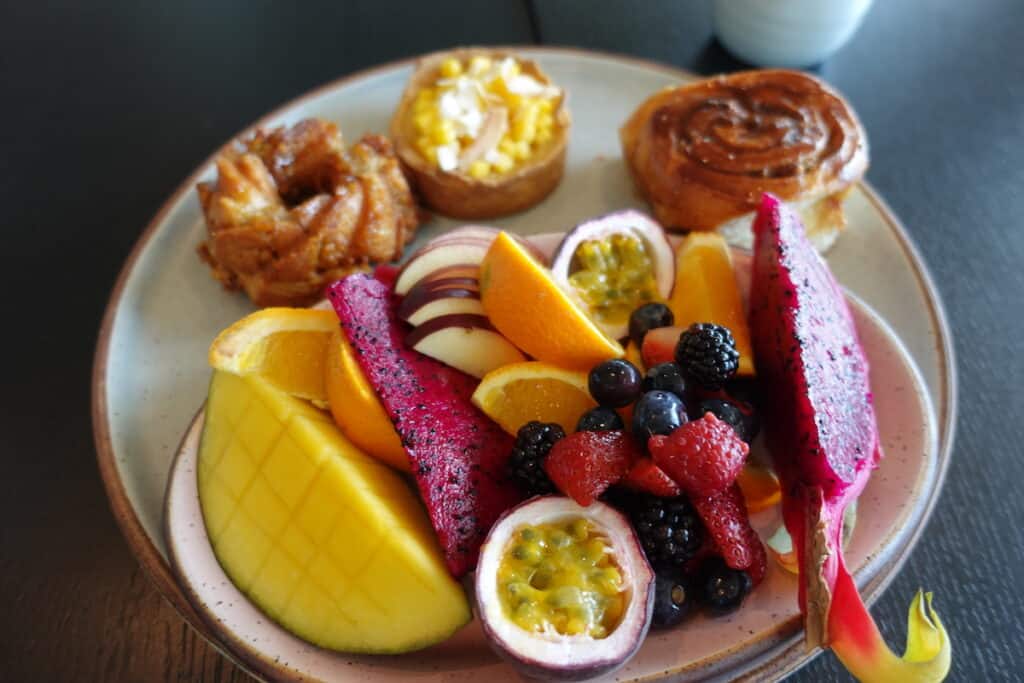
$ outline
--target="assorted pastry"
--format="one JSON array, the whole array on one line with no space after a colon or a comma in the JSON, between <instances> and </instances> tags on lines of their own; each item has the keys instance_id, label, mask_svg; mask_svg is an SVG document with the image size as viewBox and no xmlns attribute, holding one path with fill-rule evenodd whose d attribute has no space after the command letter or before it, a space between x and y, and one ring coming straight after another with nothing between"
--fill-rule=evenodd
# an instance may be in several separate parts
<instances>
[{"instance_id":1,"label":"assorted pastry","mask_svg":"<svg viewBox=\"0 0 1024 683\"><path fill-rule=\"evenodd\" d=\"M623 156L639 191L651 204L655 218L667 227L689 230L718 230L731 242L749 247L752 242L749 225L762 193L771 192L794 206L802 217L809 238L823 251L832 245L845 223L841 202L851 187L864 176L869 161L865 132L852 109L841 95L814 77L801 72L784 70L757 70L727 75L664 89L643 102L620 130Z\"/></svg>"},{"instance_id":2,"label":"assorted pastry","mask_svg":"<svg viewBox=\"0 0 1024 683\"><path fill-rule=\"evenodd\" d=\"M369 134L346 150L336 123L307 118L293 126L255 131L229 146L216 158L217 180L196 185L209 236L199 247L200 256L210 265L213 276L228 289L243 289L255 305L307 305L322 298L325 285L371 262L385 262L399 258L420 222L419 211L389 139Z\"/></svg>"},{"instance_id":3,"label":"assorted pastry","mask_svg":"<svg viewBox=\"0 0 1024 683\"><path fill-rule=\"evenodd\" d=\"M398 153L413 178L426 205L441 214L464 219L484 219L521 211L539 202L557 186L564 172L570 123L564 92L533 61L498 50L472 48L432 55L419 61L390 122L390 132Z\"/></svg>"},{"instance_id":4,"label":"assorted pastry","mask_svg":"<svg viewBox=\"0 0 1024 683\"><path fill-rule=\"evenodd\" d=\"M222 332L210 347L211 381L196 469L202 514L213 551L230 580L272 620L310 643L342 652L395 655L440 643L476 617L493 649L526 677L575 681L615 671L637 652L650 629L670 630L700 611L714 618L737 611L773 570L795 573L810 646L831 646L855 676L877 680L941 680L949 666L949 643L928 598L917 596L904 659L888 651L843 564L843 543L856 521L855 500L881 457L867 366L845 298L801 221L800 207L838 200L867 164L862 132L844 103L822 85L790 72L752 72L655 94L622 128L625 155L656 216L626 209L583 222L554 244L475 224L443 233L394 266L418 216L397 160L430 208L454 215L492 216L540 202L561 177L569 129L563 94L532 62L502 52L460 49L420 61L390 126L398 159L384 138L367 138L346 152L336 128L318 120L251 136L218 159L218 179L199 188L210 231L204 253L225 285L243 287L254 301L301 305L325 292L331 308L271 307L253 313ZM737 258L720 229L742 219L752 237L752 258ZM775 509L784 520L765 543L750 516ZM721 140L750 152L747 161L711 161ZM302 269L285 264L301 244L320 253ZM351 193L360 193L363 210L347 214ZM693 229L682 239L667 236L668 225ZM765 189L789 196L791 207Z\"/></svg>"}]
</instances>

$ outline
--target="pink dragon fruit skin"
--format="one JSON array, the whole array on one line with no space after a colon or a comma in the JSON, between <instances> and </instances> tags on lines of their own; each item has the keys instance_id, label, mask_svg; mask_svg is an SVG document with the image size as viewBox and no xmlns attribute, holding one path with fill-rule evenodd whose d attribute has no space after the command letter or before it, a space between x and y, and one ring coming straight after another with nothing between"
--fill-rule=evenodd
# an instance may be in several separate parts
<instances>
[{"instance_id":1,"label":"pink dragon fruit skin","mask_svg":"<svg viewBox=\"0 0 1024 683\"><path fill-rule=\"evenodd\" d=\"M846 575L841 546L843 509L861 493L881 455L869 384L868 367L845 297L822 258L807 240L798 216L773 196L765 194L753 225L755 238L750 299L750 320L757 370L766 393L765 430L773 460L782 481L784 521L794 541L801 568L800 605L807 618L808 643L827 644L829 608L839 574Z\"/></svg>"},{"instance_id":2,"label":"pink dragon fruit skin","mask_svg":"<svg viewBox=\"0 0 1024 683\"><path fill-rule=\"evenodd\" d=\"M806 238L798 216L773 196L765 195L754 224L755 244L752 271L750 313L758 370L775 399L771 408L788 428L773 436L787 453L780 466L797 469L797 475L805 484L820 486L829 498L844 491L857 481L859 472L873 467L878 436L868 380L868 366L845 297L824 261Z\"/></svg>"},{"instance_id":3,"label":"pink dragon fruit skin","mask_svg":"<svg viewBox=\"0 0 1024 683\"><path fill-rule=\"evenodd\" d=\"M507 460L513 445L511 437L469 402L478 381L473 378L404 346L407 330L397 318L391 287L365 273L346 277L329 287L328 294L365 374L397 430L411 462L416 482L443 550L450 571L457 579L475 567L478 550L496 518L522 500L515 485L506 478Z\"/></svg>"}]
</instances>

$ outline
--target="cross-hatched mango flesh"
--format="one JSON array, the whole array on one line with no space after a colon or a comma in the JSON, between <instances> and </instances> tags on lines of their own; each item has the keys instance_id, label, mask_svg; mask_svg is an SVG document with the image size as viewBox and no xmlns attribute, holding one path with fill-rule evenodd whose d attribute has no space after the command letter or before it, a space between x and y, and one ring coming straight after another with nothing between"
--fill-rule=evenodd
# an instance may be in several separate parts
<instances>
[{"instance_id":1,"label":"cross-hatched mango flesh","mask_svg":"<svg viewBox=\"0 0 1024 683\"><path fill-rule=\"evenodd\" d=\"M450 576L425 511L409 485L392 469L363 453L344 438L329 415L257 378L215 371L210 388L199 455L198 484L204 520L216 557L235 585L276 622L303 639L329 649L362 653L395 653L411 651L442 641L472 618L463 588Z\"/></svg>"}]
</instances>

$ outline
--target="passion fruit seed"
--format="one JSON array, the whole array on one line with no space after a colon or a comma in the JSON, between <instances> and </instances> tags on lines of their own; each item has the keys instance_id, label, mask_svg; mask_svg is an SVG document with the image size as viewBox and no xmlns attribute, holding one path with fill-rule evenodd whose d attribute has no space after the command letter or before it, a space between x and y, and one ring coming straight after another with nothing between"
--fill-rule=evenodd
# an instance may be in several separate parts
<instances>
[{"instance_id":1,"label":"passion fruit seed","mask_svg":"<svg viewBox=\"0 0 1024 683\"><path fill-rule=\"evenodd\" d=\"M644 242L637 237L623 233L616 233L604 239L583 241L578 247L573 256L568 280L587 306L592 316L600 322L620 322L628 320L633 311L641 304L657 300L659 296L652 259Z\"/></svg>"},{"instance_id":2,"label":"passion fruit seed","mask_svg":"<svg viewBox=\"0 0 1024 683\"><path fill-rule=\"evenodd\" d=\"M524 526L514 535L503 556L498 570L498 593L504 609L509 618L520 627L531 632L554 631L563 635L587 635L593 638L604 638L616 627L626 608L624 581L620 568L616 564L607 539L587 519L575 517L544 524Z\"/></svg>"}]
</instances>

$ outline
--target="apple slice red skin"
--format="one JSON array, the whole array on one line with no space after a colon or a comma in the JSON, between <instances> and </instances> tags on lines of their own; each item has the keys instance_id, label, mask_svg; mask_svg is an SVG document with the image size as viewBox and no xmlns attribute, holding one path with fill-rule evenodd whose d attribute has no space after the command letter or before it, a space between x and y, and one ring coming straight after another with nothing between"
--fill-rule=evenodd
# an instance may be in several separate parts
<instances>
[{"instance_id":1,"label":"apple slice red skin","mask_svg":"<svg viewBox=\"0 0 1024 683\"><path fill-rule=\"evenodd\" d=\"M421 280L437 270L452 265L457 265L466 261L456 261L423 273L412 280L408 272L413 264L429 253L441 248L449 248L459 246L478 247L479 258L474 262L478 265L495 237L500 231L496 229L468 226L452 232L444 234L430 241L415 252L402 267L395 283L395 292L403 296ZM547 255L526 238L518 235L512 235L521 244L543 265L547 265L548 261Z\"/></svg>"},{"instance_id":2,"label":"apple slice red skin","mask_svg":"<svg viewBox=\"0 0 1024 683\"><path fill-rule=\"evenodd\" d=\"M481 378L492 370L507 364L524 361L525 357L520 351L491 326L486 316L471 314L451 314L430 319L410 332L406 337L405 342L411 348L470 375ZM421 345L434 335L460 329L470 334L476 332L475 338L462 348L451 347L453 354L435 352ZM485 342L491 353L483 352L473 356L476 362L464 362L473 346L479 349L485 349Z\"/></svg>"},{"instance_id":3,"label":"apple slice red skin","mask_svg":"<svg viewBox=\"0 0 1024 683\"><path fill-rule=\"evenodd\" d=\"M444 297L433 301L412 313L406 322L415 327L423 325L435 318L452 315L462 314L471 315L486 315L479 299L474 297L458 298Z\"/></svg>"},{"instance_id":4,"label":"apple slice red skin","mask_svg":"<svg viewBox=\"0 0 1024 683\"><path fill-rule=\"evenodd\" d=\"M490 241L477 241L471 242L455 241L450 243L434 245L429 244L412 256L408 262L401 268L395 283L395 292L400 295L405 295L418 283L432 274L440 270L451 266L482 261L490 245ZM449 259L439 258L434 266L423 267L424 259L436 258L435 252L450 251L454 254Z\"/></svg>"},{"instance_id":5,"label":"apple slice red skin","mask_svg":"<svg viewBox=\"0 0 1024 683\"><path fill-rule=\"evenodd\" d=\"M420 310L425 306L441 299L474 299L479 300L479 290L461 287L446 287L438 289L414 288L402 301L397 310L398 317L407 322Z\"/></svg>"},{"instance_id":6,"label":"apple slice red skin","mask_svg":"<svg viewBox=\"0 0 1024 683\"><path fill-rule=\"evenodd\" d=\"M411 349L424 338L440 330L451 327L478 328L495 331L486 316L470 314L453 314L432 319L421 325L411 330L404 340Z\"/></svg>"}]
</instances>

